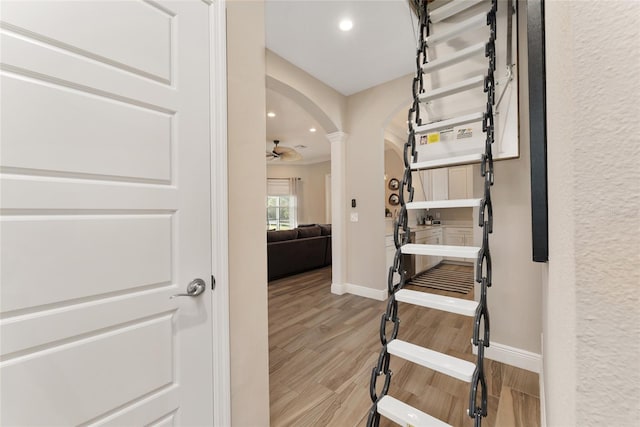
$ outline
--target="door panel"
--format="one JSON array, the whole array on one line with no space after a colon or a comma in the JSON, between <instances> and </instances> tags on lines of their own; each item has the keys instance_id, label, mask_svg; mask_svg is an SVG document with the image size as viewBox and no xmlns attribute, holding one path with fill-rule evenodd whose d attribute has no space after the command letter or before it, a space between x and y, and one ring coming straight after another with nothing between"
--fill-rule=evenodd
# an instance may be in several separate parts
<instances>
[{"instance_id":1,"label":"door panel","mask_svg":"<svg viewBox=\"0 0 640 427\"><path fill-rule=\"evenodd\" d=\"M137 1L28 1L3 1L3 20L11 30L56 47L60 47L81 55L169 83L171 79L171 48L174 17L175 12L149 2Z\"/></svg>"},{"instance_id":2,"label":"door panel","mask_svg":"<svg viewBox=\"0 0 640 427\"><path fill-rule=\"evenodd\" d=\"M141 396L173 383L172 356L172 325L171 314L165 314L157 318L128 325L50 348L24 356L11 359L12 363L5 363L2 370L2 388L11 392L3 393L2 412L3 419L20 421L20 425L78 425ZM25 402L39 410L22 411Z\"/></svg>"},{"instance_id":3,"label":"door panel","mask_svg":"<svg viewBox=\"0 0 640 427\"><path fill-rule=\"evenodd\" d=\"M48 85L40 81L13 75L3 77L0 83L5 94L2 99L3 125L2 135L8 142L2 144L3 164L8 167L26 168L68 173L79 173L116 176L131 180L155 180L168 183L171 179L171 131L173 115L91 94L83 91ZM56 144L51 144L49 135L56 135ZM66 124L74 122L74 127ZM141 157L147 161L140 162Z\"/></svg>"},{"instance_id":4,"label":"door panel","mask_svg":"<svg viewBox=\"0 0 640 427\"><path fill-rule=\"evenodd\" d=\"M98 298L102 295L117 292L133 291L142 288L165 286L171 284L171 217L166 215L131 216L113 215L43 215L37 216L15 215L2 219L1 303L2 312L8 315L12 311L91 297ZM27 283L46 283L46 286L23 286ZM26 268L30 264L39 268Z\"/></svg>"},{"instance_id":5,"label":"door panel","mask_svg":"<svg viewBox=\"0 0 640 427\"><path fill-rule=\"evenodd\" d=\"M1 28L1 93L0 226L1 256L0 319L0 425L212 425L212 382L210 174L209 127L209 6L200 0L156 2L128 1L71 1L4 1ZM187 284L196 277L206 280L204 295L169 299L173 294L185 292Z\"/></svg>"}]
</instances>

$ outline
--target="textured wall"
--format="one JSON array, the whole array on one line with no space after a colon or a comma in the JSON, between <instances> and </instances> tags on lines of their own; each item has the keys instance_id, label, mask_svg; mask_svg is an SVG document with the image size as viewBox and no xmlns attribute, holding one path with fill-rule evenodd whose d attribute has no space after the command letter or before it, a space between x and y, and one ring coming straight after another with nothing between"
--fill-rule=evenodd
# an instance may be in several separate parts
<instances>
[{"instance_id":1,"label":"textured wall","mask_svg":"<svg viewBox=\"0 0 640 427\"><path fill-rule=\"evenodd\" d=\"M640 281L640 152L638 100L640 96L640 3L632 1L592 2L549 1L546 12L547 40L549 195L550 223L550 251L549 274L545 281L544 357L548 425L613 426L635 426L640 415L640 302L638 293Z\"/></svg>"},{"instance_id":2,"label":"textured wall","mask_svg":"<svg viewBox=\"0 0 640 427\"><path fill-rule=\"evenodd\" d=\"M231 386L232 426L237 427L269 426L268 331L266 241L264 217L266 190L266 168L264 156L264 142L266 138L265 107L265 62L264 9L262 1L238 1L227 1L228 97L228 158L229 192L229 247Z\"/></svg>"}]
</instances>

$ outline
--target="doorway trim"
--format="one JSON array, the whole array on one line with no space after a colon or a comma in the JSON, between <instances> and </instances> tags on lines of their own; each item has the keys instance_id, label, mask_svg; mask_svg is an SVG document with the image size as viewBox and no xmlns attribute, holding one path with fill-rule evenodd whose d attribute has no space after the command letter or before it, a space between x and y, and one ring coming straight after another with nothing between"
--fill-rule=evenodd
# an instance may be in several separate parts
<instances>
[{"instance_id":1,"label":"doorway trim","mask_svg":"<svg viewBox=\"0 0 640 427\"><path fill-rule=\"evenodd\" d=\"M228 225L227 130L226 22L226 0L214 0L209 3L210 43L210 121L211 166L213 170L211 174L211 216L212 274L215 278L215 289L211 293L212 311L211 316L213 339L212 357L213 373L212 383L213 391L213 414L214 426L231 426L231 419L229 309L228 232Z\"/></svg>"}]
</instances>

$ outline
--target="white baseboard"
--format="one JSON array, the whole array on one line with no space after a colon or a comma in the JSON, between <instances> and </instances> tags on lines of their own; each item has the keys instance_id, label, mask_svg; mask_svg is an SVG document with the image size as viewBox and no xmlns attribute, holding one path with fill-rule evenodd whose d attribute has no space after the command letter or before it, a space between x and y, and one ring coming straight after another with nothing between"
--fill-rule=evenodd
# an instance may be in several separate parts
<instances>
[{"instance_id":1,"label":"white baseboard","mask_svg":"<svg viewBox=\"0 0 640 427\"><path fill-rule=\"evenodd\" d=\"M332 283L331 286L331 292L334 294L338 295L342 295L346 292L345 287L345 285L340 283Z\"/></svg>"},{"instance_id":2,"label":"white baseboard","mask_svg":"<svg viewBox=\"0 0 640 427\"><path fill-rule=\"evenodd\" d=\"M375 289L359 285L352 284L348 283L340 284L336 283L332 283L331 288L331 292L334 294L341 295L347 293L381 301L387 300L387 289Z\"/></svg>"},{"instance_id":3,"label":"white baseboard","mask_svg":"<svg viewBox=\"0 0 640 427\"><path fill-rule=\"evenodd\" d=\"M490 347L486 348L484 353L486 358L513 366L540 374L542 365L542 359L541 355L521 349L505 345L499 343L491 342ZM477 348L473 345L473 354L477 354Z\"/></svg>"},{"instance_id":4,"label":"white baseboard","mask_svg":"<svg viewBox=\"0 0 640 427\"><path fill-rule=\"evenodd\" d=\"M545 385L544 376L544 364L541 359L539 377L539 389L540 397L539 395L540 407L540 414L541 420L540 427L547 427L546 410L546 397L544 383ZM544 343L543 336L541 333L541 352L544 356Z\"/></svg>"}]
</instances>

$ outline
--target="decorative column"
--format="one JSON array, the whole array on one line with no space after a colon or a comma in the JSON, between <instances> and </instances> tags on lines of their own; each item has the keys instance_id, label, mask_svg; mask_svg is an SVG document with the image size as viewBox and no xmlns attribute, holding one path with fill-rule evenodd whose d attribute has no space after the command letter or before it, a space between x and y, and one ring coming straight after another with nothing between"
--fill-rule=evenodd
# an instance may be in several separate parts
<instances>
[{"instance_id":1,"label":"decorative column","mask_svg":"<svg viewBox=\"0 0 640 427\"><path fill-rule=\"evenodd\" d=\"M332 239L332 282L331 289L332 293L340 295L345 294L346 278L347 255L346 236L346 169L345 165L346 161L346 149L345 145L348 135L340 131L326 135L331 145L331 191Z\"/></svg>"}]
</instances>

